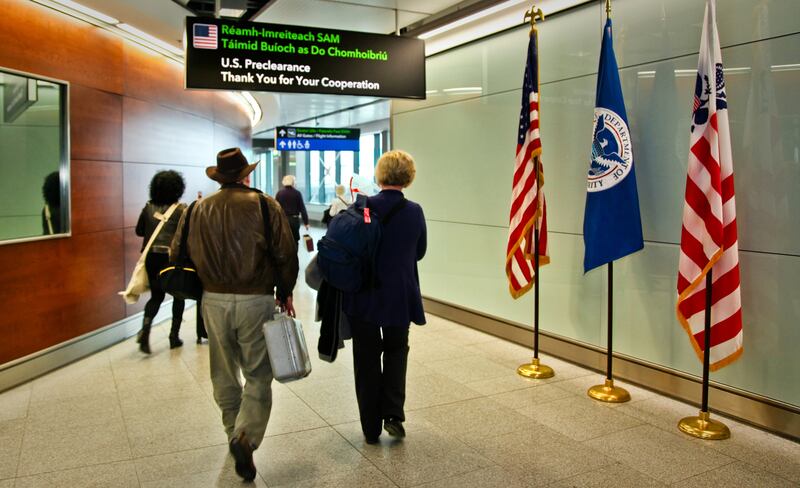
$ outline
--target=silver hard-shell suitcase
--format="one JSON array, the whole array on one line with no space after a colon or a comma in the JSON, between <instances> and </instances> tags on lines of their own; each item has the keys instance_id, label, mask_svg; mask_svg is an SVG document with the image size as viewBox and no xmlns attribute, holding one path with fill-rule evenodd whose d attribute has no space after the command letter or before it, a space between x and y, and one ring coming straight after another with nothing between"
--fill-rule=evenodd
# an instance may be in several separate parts
<instances>
[{"instance_id":1,"label":"silver hard-shell suitcase","mask_svg":"<svg viewBox=\"0 0 800 488\"><path fill-rule=\"evenodd\" d=\"M264 323L263 328L271 367L275 379L280 382L289 382L304 378L310 374L312 368L302 328L301 322L283 313L277 313L273 319Z\"/></svg>"}]
</instances>

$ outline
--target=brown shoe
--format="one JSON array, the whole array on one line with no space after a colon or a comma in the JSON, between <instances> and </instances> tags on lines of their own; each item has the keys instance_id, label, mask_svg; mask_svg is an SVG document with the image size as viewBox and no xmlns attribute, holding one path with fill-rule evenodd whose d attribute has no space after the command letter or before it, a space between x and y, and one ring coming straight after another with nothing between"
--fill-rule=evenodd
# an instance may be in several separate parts
<instances>
[{"instance_id":1,"label":"brown shoe","mask_svg":"<svg viewBox=\"0 0 800 488\"><path fill-rule=\"evenodd\" d=\"M252 455L253 449L251 445L246 441L244 432L241 432L238 438L235 438L230 442L229 449L235 460L235 472L247 482L253 481L256 475L256 468L254 464Z\"/></svg>"}]
</instances>

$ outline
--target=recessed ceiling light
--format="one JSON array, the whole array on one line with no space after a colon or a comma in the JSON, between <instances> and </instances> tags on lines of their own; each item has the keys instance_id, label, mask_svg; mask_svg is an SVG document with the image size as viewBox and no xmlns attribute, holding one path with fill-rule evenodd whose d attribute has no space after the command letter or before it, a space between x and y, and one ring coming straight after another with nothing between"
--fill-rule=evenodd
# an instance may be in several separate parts
<instances>
[{"instance_id":1,"label":"recessed ceiling light","mask_svg":"<svg viewBox=\"0 0 800 488\"><path fill-rule=\"evenodd\" d=\"M115 25L119 23L117 19L70 0L54 0L44 1L34 0L38 3L54 8L62 12L70 14L73 13L58 7L62 6L73 11L80 13L107 24Z\"/></svg>"},{"instance_id":2,"label":"recessed ceiling light","mask_svg":"<svg viewBox=\"0 0 800 488\"><path fill-rule=\"evenodd\" d=\"M155 37L128 24L122 23L117 25L117 27L122 30L156 46L162 49L164 49L174 54L183 55L183 50L173 45Z\"/></svg>"},{"instance_id":3,"label":"recessed ceiling light","mask_svg":"<svg viewBox=\"0 0 800 488\"><path fill-rule=\"evenodd\" d=\"M523 2L525 0L509 0L494 6L467 16L416 36L421 39L427 39L451 30L462 25L470 23L497 12Z\"/></svg>"}]
</instances>

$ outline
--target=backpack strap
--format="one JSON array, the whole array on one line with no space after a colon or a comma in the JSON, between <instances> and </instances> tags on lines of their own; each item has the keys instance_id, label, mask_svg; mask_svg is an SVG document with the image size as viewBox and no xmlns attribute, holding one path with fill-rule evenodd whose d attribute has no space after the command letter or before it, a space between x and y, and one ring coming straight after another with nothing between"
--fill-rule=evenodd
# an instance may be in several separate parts
<instances>
[{"instance_id":1,"label":"backpack strap","mask_svg":"<svg viewBox=\"0 0 800 488\"><path fill-rule=\"evenodd\" d=\"M50 235L54 234L54 231L52 223L52 218L50 209L49 204L45 203L44 208L44 213L49 232L47 233Z\"/></svg>"},{"instance_id":2,"label":"backpack strap","mask_svg":"<svg viewBox=\"0 0 800 488\"><path fill-rule=\"evenodd\" d=\"M267 248L267 259L274 268L276 284L275 297L281 300L285 300L286 296L281 296L281 294L289 295L293 292L281 282L281 274L275 262L274 256L271 252L270 235L271 222L270 219L269 206L266 199L261 191L257 189L253 189L257 194L261 210L264 228L264 232Z\"/></svg>"},{"instance_id":3,"label":"backpack strap","mask_svg":"<svg viewBox=\"0 0 800 488\"><path fill-rule=\"evenodd\" d=\"M388 224L392 217L408 203L408 200L403 196L400 201L393 205L383 218L378 214L378 220L381 229ZM370 247L368 249L368 253L370 257L370 265L369 278L371 282L371 286L374 288L380 288L380 282L378 279L377 274L374 268L377 251L377 248ZM365 199L363 203L365 208L368 208L369 200Z\"/></svg>"},{"instance_id":4,"label":"backpack strap","mask_svg":"<svg viewBox=\"0 0 800 488\"><path fill-rule=\"evenodd\" d=\"M265 198L262 197L262 192L257 190L256 191L258 194L258 198L261 210L264 229L264 234L266 241L268 250L270 246L269 234L270 235L269 229L271 225L268 204Z\"/></svg>"},{"instance_id":5,"label":"backpack strap","mask_svg":"<svg viewBox=\"0 0 800 488\"><path fill-rule=\"evenodd\" d=\"M392 206L385 216L378 214L378 218L381 224L384 225L388 223L394 215L406 205L408 201L404 196L396 204ZM364 208L369 208L369 198L362 194L359 194L354 202L355 208L362 212Z\"/></svg>"},{"instance_id":6,"label":"backpack strap","mask_svg":"<svg viewBox=\"0 0 800 488\"><path fill-rule=\"evenodd\" d=\"M186 260L188 256L187 248L187 244L189 229L189 224L191 215L193 208L197 201L195 199L188 207L184 219L184 225L182 231L178 257L177 258L179 264L183 264Z\"/></svg>"},{"instance_id":7,"label":"backpack strap","mask_svg":"<svg viewBox=\"0 0 800 488\"><path fill-rule=\"evenodd\" d=\"M384 217L380 218L381 225L387 225L390 219L400 210L407 204L408 201L404 196L400 201L395 204Z\"/></svg>"}]
</instances>

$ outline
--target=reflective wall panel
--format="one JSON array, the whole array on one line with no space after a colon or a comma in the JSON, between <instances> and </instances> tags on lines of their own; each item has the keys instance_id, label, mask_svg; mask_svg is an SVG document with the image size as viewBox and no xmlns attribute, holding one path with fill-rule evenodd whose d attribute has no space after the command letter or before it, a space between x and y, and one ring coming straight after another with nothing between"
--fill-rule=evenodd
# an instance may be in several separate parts
<instances>
[{"instance_id":1,"label":"reflective wall panel","mask_svg":"<svg viewBox=\"0 0 800 488\"><path fill-rule=\"evenodd\" d=\"M800 2L793 0L718 0L718 19L728 91L735 172L746 352L738 362L712 375L714 381L800 406L800 356L794 352L800 337L800 298L795 281L800 271L800 191L800 101L795 94L800 83ZM393 102L393 146L410 151L418 161L417 179L407 194L424 206L429 226L429 254L419 267L424 295L528 326L532 326L533 294L515 301L509 297L504 264L511 183L528 27L522 27L428 58L428 100ZM633 140L646 249L615 263L615 351L692 374L699 374L701 365L675 317L676 277L688 147L690 114L704 2L696 0L614 0L615 45ZM583 214L600 39L604 15L601 2L552 17L540 24L541 131L552 263L542 269L542 329L603 347L606 342L606 270L600 269L583 276Z\"/></svg>"}]
</instances>

